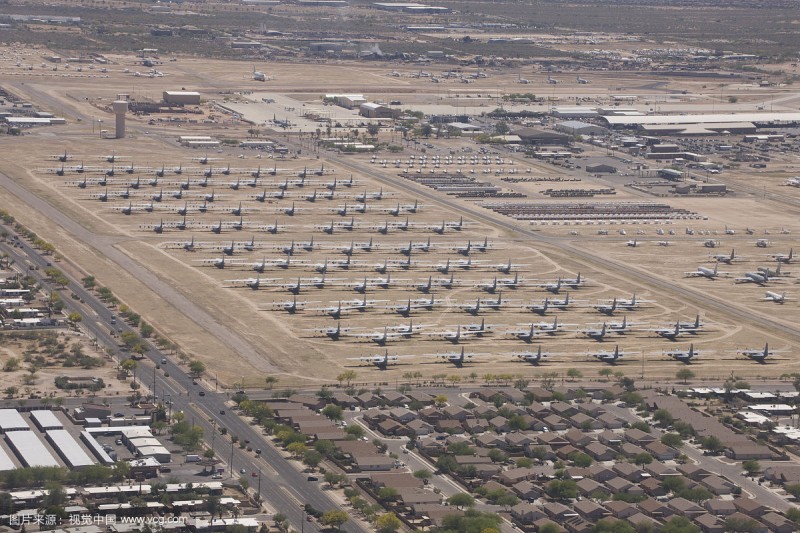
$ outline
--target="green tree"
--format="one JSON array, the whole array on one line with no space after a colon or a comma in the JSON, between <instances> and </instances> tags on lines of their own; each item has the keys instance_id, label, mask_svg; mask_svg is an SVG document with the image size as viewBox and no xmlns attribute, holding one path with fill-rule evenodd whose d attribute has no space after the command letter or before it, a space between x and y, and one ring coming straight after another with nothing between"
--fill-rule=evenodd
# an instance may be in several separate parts
<instances>
[{"instance_id":1,"label":"green tree","mask_svg":"<svg viewBox=\"0 0 800 533\"><path fill-rule=\"evenodd\" d=\"M593 461L591 457L587 454L583 452L574 452L569 455L569 459L573 461L573 462L576 467L587 468L591 465Z\"/></svg>"},{"instance_id":2,"label":"green tree","mask_svg":"<svg viewBox=\"0 0 800 533\"><path fill-rule=\"evenodd\" d=\"M659 409L655 411L653 417L654 421L655 421L663 426L668 426L673 424L674 419L669 411L663 409Z\"/></svg>"},{"instance_id":3,"label":"green tree","mask_svg":"<svg viewBox=\"0 0 800 533\"><path fill-rule=\"evenodd\" d=\"M688 518L681 516L674 516L660 529L661 533L700 533L701 528L691 522Z\"/></svg>"},{"instance_id":4,"label":"green tree","mask_svg":"<svg viewBox=\"0 0 800 533\"><path fill-rule=\"evenodd\" d=\"M757 460L745 460L742 464L743 469L744 469L748 476L753 476L761 471L761 466Z\"/></svg>"},{"instance_id":5,"label":"green tree","mask_svg":"<svg viewBox=\"0 0 800 533\"><path fill-rule=\"evenodd\" d=\"M577 497L578 489L576 482L570 479L566 480L556 480L549 481L545 489L546 493L552 498L557 499L572 499Z\"/></svg>"},{"instance_id":6,"label":"green tree","mask_svg":"<svg viewBox=\"0 0 800 533\"><path fill-rule=\"evenodd\" d=\"M784 489L785 491L797 500L800 500L800 483L796 484L785 485Z\"/></svg>"},{"instance_id":7,"label":"green tree","mask_svg":"<svg viewBox=\"0 0 800 533\"><path fill-rule=\"evenodd\" d=\"M488 454L489 459L494 463L500 463L504 462L508 459L508 455L500 449L494 448L489 450Z\"/></svg>"},{"instance_id":8,"label":"green tree","mask_svg":"<svg viewBox=\"0 0 800 533\"><path fill-rule=\"evenodd\" d=\"M457 493L449 497L447 501L449 505L457 507L458 509L473 507L475 503L474 497L467 493L461 492L462 493Z\"/></svg>"},{"instance_id":9,"label":"green tree","mask_svg":"<svg viewBox=\"0 0 800 533\"><path fill-rule=\"evenodd\" d=\"M343 410L340 406L333 404L328 404L323 408L322 413L323 415L332 420L339 421L343 419Z\"/></svg>"},{"instance_id":10,"label":"green tree","mask_svg":"<svg viewBox=\"0 0 800 533\"><path fill-rule=\"evenodd\" d=\"M629 522L623 520L603 519L596 523L592 529L592 533L635 533L635 530Z\"/></svg>"},{"instance_id":11,"label":"green tree","mask_svg":"<svg viewBox=\"0 0 800 533\"><path fill-rule=\"evenodd\" d=\"M429 470L425 469L421 469L414 472L413 475L415 477L423 480L432 478L432 474Z\"/></svg>"},{"instance_id":12,"label":"green tree","mask_svg":"<svg viewBox=\"0 0 800 533\"><path fill-rule=\"evenodd\" d=\"M69 314L67 318L69 322L73 324L77 324L81 322L83 318L81 314L77 312L73 312Z\"/></svg>"},{"instance_id":13,"label":"green tree","mask_svg":"<svg viewBox=\"0 0 800 533\"><path fill-rule=\"evenodd\" d=\"M683 381L684 384L687 384L689 380L694 378L695 376L694 372L688 368L681 368L676 374L676 378Z\"/></svg>"},{"instance_id":14,"label":"green tree","mask_svg":"<svg viewBox=\"0 0 800 533\"><path fill-rule=\"evenodd\" d=\"M701 439L701 446L705 449L709 451L714 453L718 453L724 450L724 446L718 437L711 435Z\"/></svg>"},{"instance_id":15,"label":"green tree","mask_svg":"<svg viewBox=\"0 0 800 533\"><path fill-rule=\"evenodd\" d=\"M402 523L394 513L391 512L380 515L375 522L376 528L378 533L393 533L402 527Z\"/></svg>"},{"instance_id":16,"label":"green tree","mask_svg":"<svg viewBox=\"0 0 800 533\"><path fill-rule=\"evenodd\" d=\"M744 517L731 516L731 517L726 518L725 523L726 530L731 533L754 533L762 530L762 525L752 519Z\"/></svg>"},{"instance_id":17,"label":"green tree","mask_svg":"<svg viewBox=\"0 0 800 533\"><path fill-rule=\"evenodd\" d=\"M351 386L351 382L357 377L357 373L353 370L347 370L337 376L337 380L340 384L346 381L346 385L348 388Z\"/></svg>"},{"instance_id":18,"label":"green tree","mask_svg":"<svg viewBox=\"0 0 800 533\"><path fill-rule=\"evenodd\" d=\"M678 493L684 489L686 485L685 480L682 476L665 476L661 482L661 487L665 490L669 492Z\"/></svg>"},{"instance_id":19,"label":"green tree","mask_svg":"<svg viewBox=\"0 0 800 533\"><path fill-rule=\"evenodd\" d=\"M652 455L646 452L643 452L636 455L633 462L637 465L642 466L647 465L653 462L653 458Z\"/></svg>"},{"instance_id":20,"label":"green tree","mask_svg":"<svg viewBox=\"0 0 800 533\"><path fill-rule=\"evenodd\" d=\"M205 364L201 361L197 360L191 360L188 366L190 371L193 375L198 376L205 372L206 368Z\"/></svg>"},{"instance_id":21,"label":"green tree","mask_svg":"<svg viewBox=\"0 0 800 533\"><path fill-rule=\"evenodd\" d=\"M661 443L667 446L674 448L680 448L683 444L683 440L680 434L676 433L665 433L661 439Z\"/></svg>"},{"instance_id":22,"label":"green tree","mask_svg":"<svg viewBox=\"0 0 800 533\"><path fill-rule=\"evenodd\" d=\"M567 376L573 381L577 379L579 379L583 377L583 375L581 371L575 368L569 368L567 371Z\"/></svg>"}]
</instances>

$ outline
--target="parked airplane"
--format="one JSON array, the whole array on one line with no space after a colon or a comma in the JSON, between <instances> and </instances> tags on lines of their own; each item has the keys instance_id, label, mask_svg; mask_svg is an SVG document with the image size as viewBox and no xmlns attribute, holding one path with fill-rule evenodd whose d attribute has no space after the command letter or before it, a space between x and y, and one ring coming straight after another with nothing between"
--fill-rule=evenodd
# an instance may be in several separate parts
<instances>
[{"instance_id":1,"label":"parked airplane","mask_svg":"<svg viewBox=\"0 0 800 533\"><path fill-rule=\"evenodd\" d=\"M521 360L535 365L541 362L545 358L549 357L550 353L548 352L543 352L540 344L536 352L527 351L519 352L512 353L512 356L517 358Z\"/></svg>"},{"instance_id":2,"label":"parked airplane","mask_svg":"<svg viewBox=\"0 0 800 533\"><path fill-rule=\"evenodd\" d=\"M782 274L781 269L783 263L779 263L776 269L773 270L769 267L757 267L756 271L767 275L771 278L776 277L785 277L789 275L789 273L783 272Z\"/></svg>"},{"instance_id":3,"label":"parked airplane","mask_svg":"<svg viewBox=\"0 0 800 533\"><path fill-rule=\"evenodd\" d=\"M735 282L748 283L755 283L759 285L764 285L769 282L770 278L769 274L765 272L748 272L742 277L735 278Z\"/></svg>"},{"instance_id":4,"label":"parked airplane","mask_svg":"<svg viewBox=\"0 0 800 533\"><path fill-rule=\"evenodd\" d=\"M306 301L297 301L296 295L292 300L288 301L280 302L273 302L272 304L273 308L280 310L286 311L290 314L294 314L301 310L304 310L307 305L316 302Z\"/></svg>"},{"instance_id":5,"label":"parked airplane","mask_svg":"<svg viewBox=\"0 0 800 533\"><path fill-rule=\"evenodd\" d=\"M787 264L792 262L793 258L793 248L789 248L791 249L787 255L781 253L777 254L772 254L769 256L780 263L785 263Z\"/></svg>"},{"instance_id":6,"label":"parked airplane","mask_svg":"<svg viewBox=\"0 0 800 533\"><path fill-rule=\"evenodd\" d=\"M736 256L736 250L734 247L729 255L722 254L712 255L711 258L715 260L719 263L724 263L730 265L736 259L741 259Z\"/></svg>"},{"instance_id":7,"label":"parked airplane","mask_svg":"<svg viewBox=\"0 0 800 533\"><path fill-rule=\"evenodd\" d=\"M727 272L720 273L718 270L719 263L716 263L713 269L701 266L698 266L697 271L685 272L684 275L688 277L704 277L708 279L714 279L721 275L727 275Z\"/></svg>"},{"instance_id":8,"label":"parked airplane","mask_svg":"<svg viewBox=\"0 0 800 533\"><path fill-rule=\"evenodd\" d=\"M619 350L619 345L616 345L614 350L612 351L601 350L590 354L593 357L599 360L599 361L611 364L614 364L625 355L633 355L639 352L627 352Z\"/></svg>"},{"instance_id":9,"label":"parked airplane","mask_svg":"<svg viewBox=\"0 0 800 533\"><path fill-rule=\"evenodd\" d=\"M611 315L616 311L617 307L617 299L615 298L609 303L593 304L592 307L599 312L604 314Z\"/></svg>"},{"instance_id":10,"label":"parked airplane","mask_svg":"<svg viewBox=\"0 0 800 533\"><path fill-rule=\"evenodd\" d=\"M680 323L677 321L673 327L664 327L654 328L643 330L646 331L656 333L659 337L665 338L669 340L674 341L680 336L689 332L686 330L681 328Z\"/></svg>"},{"instance_id":11,"label":"parked airplane","mask_svg":"<svg viewBox=\"0 0 800 533\"><path fill-rule=\"evenodd\" d=\"M384 371L389 364L399 364L400 359L416 357L413 355L389 355L387 349L384 355L376 355L364 357L348 358L348 360L354 360L374 365Z\"/></svg>"},{"instance_id":12,"label":"parked airplane","mask_svg":"<svg viewBox=\"0 0 800 533\"><path fill-rule=\"evenodd\" d=\"M532 342L540 333L536 330L535 324L531 323L529 329L525 329L515 330L506 331L505 334L528 343Z\"/></svg>"},{"instance_id":13,"label":"parked airplane","mask_svg":"<svg viewBox=\"0 0 800 533\"><path fill-rule=\"evenodd\" d=\"M595 340L599 341L603 341L608 332L608 328L606 323L604 322L601 328L590 328L582 331L583 334Z\"/></svg>"},{"instance_id":14,"label":"parked airplane","mask_svg":"<svg viewBox=\"0 0 800 533\"><path fill-rule=\"evenodd\" d=\"M763 350L761 349L745 348L747 349L739 350L737 353L741 354L759 363L765 363L766 358L776 352L769 350L768 343L765 343Z\"/></svg>"},{"instance_id":15,"label":"parked airplane","mask_svg":"<svg viewBox=\"0 0 800 533\"><path fill-rule=\"evenodd\" d=\"M438 358L446 362L452 363L458 367L462 366L466 362L472 359L476 354L472 353L465 353L465 349L463 346L460 352L448 352L444 353L432 354L429 356Z\"/></svg>"},{"instance_id":16,"label":"parked airplane","mask_svg":"<svg viewBox=\"0 0 800 533\"><path fill-rule=\"evenodd\" d=\"M253 65L252 79L256 81L265 82L266 80L266 76L263 72L257 71L255 65Z\"/></svg>"},{"instance_id":17,"label":"parked airplane","mask_svg":"<svg viewBox=\"0 0 800 533\"><path fill-rule=\"evenodd\" d=\"M706 325L701 321L699 313L693 321L678 321L677 323L681 330L685 332L695 334L701 331Z\"/></svg>"},{"instance_id":18,"label":"parked airplane","mask_svg":"<svg viewBox=\"0 0 800 533\"><path fill-rule=\"evenodd\" d=\"M761 301L770 301L776 303L783 304L787 300L786 293L776 293L768 290L765 294L765 298L762 298Z\"/></svg>"},{"instance_id":19,"label":"parked airplane","mask_svg":"<svg viewBox=\"0 0 800 533\"><path fill-rule=\"evenodd\" d=\"M664 352L664 355L671 358L684 363L690 364L693 359L698 356L700 352L694 350L693 344L690 344L689 350L685 350L677 349Z\"/></svg>"},{"instance_id":20,"label":"parked airplane","mask_svg":"<svg viewBox=\"0 0 800 533\"><path fill-rule=\"evenodd\" d=\"M578 76L577 75L576 80L578 84L589 84L590 82L590 80Z\"/></svg>"}]
</instances>

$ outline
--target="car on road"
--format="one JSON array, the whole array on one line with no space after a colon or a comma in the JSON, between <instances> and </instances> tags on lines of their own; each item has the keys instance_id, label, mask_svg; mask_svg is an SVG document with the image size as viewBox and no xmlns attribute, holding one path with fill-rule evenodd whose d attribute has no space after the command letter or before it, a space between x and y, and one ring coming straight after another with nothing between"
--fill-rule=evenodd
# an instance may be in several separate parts
<instances>
[{"instance_id":1,"label":"car on road","mask_svg":"<svg viewBox=\"0 0 800 533\"><path fill-rule=\"evenodd\" d=\"M201 391L197 394L199 394L199 396L205 396L205 391Z\"/></svg>"},{"instance_id":2,"label":"car on road","mask_svg":"<svg viewBox=\"0 0 800 533\"><path fill-rule=\"evenodd\" d=\"M318 481L318 477L314 476L308 476L307 479L307 481L313 482L314 481Z\"/></svg>"},{"instance_id":3,"label":"car on road","mask_svg":"<svg viewBox=\"0 0 800 533\"><path fill-rule=\"evenodd\" d=\"M246 469L242 468L241 467L240 472L241 474L245 474L246 473Z\"/></svg>"},{"instance_id":4,"label":"car on road","mask_svg":"<svg viewBox=\"0 0 800 533\"><path fill-rule=\"evenodd\" d=\"M115 418L124 417L124 414L120 412L116 412L118 413L114 413L114 415L113 415Z\"/></svg>"},{"instance_id":5,"label":"car on road","mask_svg":"<svg viewBox=\"0 0 800 533\"><path fill-rule=\"evenodd\" d=\"M225 410L220 410L220 415L225 415Z\"/></svg>"},{"instance_id":6,"label":"car on road","mask_svg":"<svg viewBox=\"0 0 800 533\"><path fill-rule=\"evenodd\" d=\"M167 360L166 358L162 358L161 360L161 364L163 365L167 364Z\"/></svg>"},{"instance_id":7,"label":"car on road","mask_svg":"<svg viewBox=\"0 0 800 533\"><path fill-rule=\"evenodd\" d=\"M262 453L262 450L260 449L256 449L255 452L258 456L259 455Z\"/></svg>"},{"instance_id":8,"label":"car on road","mask_svg":"<svg viewBox=\"0 0 800 533\"><path fill-rule=\"evenodd\" d=\"M258 477L258 474L256 472L252 472L251 475L253 477Z\"/></svg>"}]
</instances>

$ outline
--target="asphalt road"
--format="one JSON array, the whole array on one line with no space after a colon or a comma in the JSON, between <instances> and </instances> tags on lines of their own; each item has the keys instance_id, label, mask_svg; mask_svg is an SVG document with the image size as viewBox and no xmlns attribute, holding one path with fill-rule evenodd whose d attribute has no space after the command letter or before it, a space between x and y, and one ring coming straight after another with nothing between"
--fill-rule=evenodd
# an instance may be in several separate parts
<instances>
[{"instance_id":1,"label":"asphalt road","mask_svg":"<svg viewBox=\"0 0 800 533\"><path fill-rule=\"evenodd\" d=\"M207 442L213 440L219 457L228 463L232 459L228 474L238 477L238 470L243 468L248 472L245 476L255 489L260 477L260 497L276 512L280 512L287 516L293 528L300 530L319 531L316 523L305 522L302 506L307 503L322 511L341 508L339 504L322 491L319 484L307 482L305 475L284 459L280 452L267 441L256 426L252 426L230 411L226 395L208 391L202 397L198 395L202 387L193 384L193 377L171 361L162 369L170 373L167 379L161 371L153 371L155 365L168 356L156 348L145 353L146 360L139 362L138 376L147 386L153 386L156 396L172 402L172 412L183 411L187 418L202 428ZM84 319L81 325L103 345L115 347L118 341L111 334L110 318L115 314L92 293L88 291L76 280L70 278L70 284L62 296L67 312L80 312ZM24 264L27 259L40 268L29 272L47 287L43 271L49 260L42 256L20 237L20 248L0 243L0 250L7 252L16 263ZM236 435L241 440L249 440L252 447L263 449L260 457L231 445L229 435ZM369 533L369 529L352 520L343 527L343 531ZM220 426L228 429L228 437L214 435ZM77 295L79 301L64 295L68 290ZM131 329L120 320L117 325L124 331ZM259 478L251 477L252 472L261 472Z\"/></svg>"}]
</instances>

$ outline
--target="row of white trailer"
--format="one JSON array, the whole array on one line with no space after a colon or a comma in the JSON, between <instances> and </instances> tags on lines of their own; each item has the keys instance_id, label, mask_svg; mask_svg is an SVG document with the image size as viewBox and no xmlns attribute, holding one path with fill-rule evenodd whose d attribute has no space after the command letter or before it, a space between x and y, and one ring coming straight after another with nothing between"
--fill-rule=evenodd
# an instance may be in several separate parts
<instances>
[{"instance_id":1,"label":"row of white trailer","mask_svg":"<svg viewBox=\"0 0 800 533\"><path fill-rule=\"evenodd\" d=\"M9 451L15 455L20 465L24 467L56 467L64 465L71 468L80 468L96 464L98 459L107 464L111 461L103 451L104 458L99 456L98 451L89 446L89 450L97 457L92 457L66 429L55 413L49 410L35 410L30 413L30 420L38 431L34 430L23 415L17 409L0 409L0 432ZM0 471L14 470L18 467L4 447L0 446ZM49 448L42 437L50 444ZM60 458L61 462L56 457Z\"/></svg>"}]
</instances>

